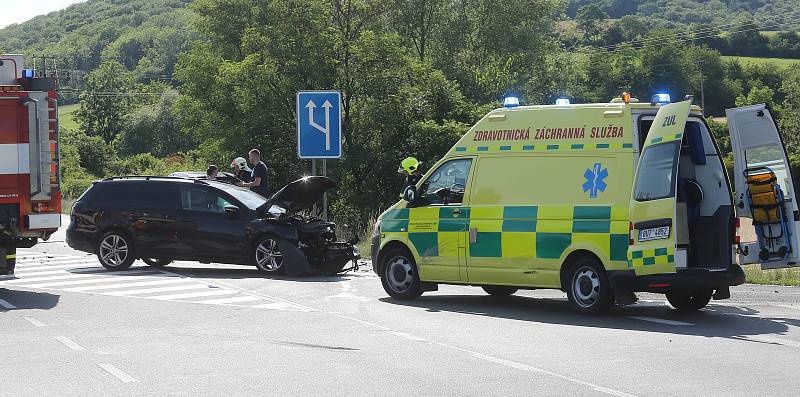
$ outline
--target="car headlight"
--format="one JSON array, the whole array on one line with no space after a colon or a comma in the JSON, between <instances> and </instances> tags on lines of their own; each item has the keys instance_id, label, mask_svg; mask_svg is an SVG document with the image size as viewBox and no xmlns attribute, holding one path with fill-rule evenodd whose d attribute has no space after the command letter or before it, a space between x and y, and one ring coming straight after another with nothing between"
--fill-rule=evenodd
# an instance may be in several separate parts
<instances>
[{"instance_id":1,"label":"car headlight","mask_svg":"<svg viewBox=\"0 0 800 397\"><path fill-rule=\"evenodd\" d=\"M376 237L381 234L380 233L381 220L379 219L378 219L375 224L373 228L372 235L372 237Z\"/></svg>"}]
</instances>

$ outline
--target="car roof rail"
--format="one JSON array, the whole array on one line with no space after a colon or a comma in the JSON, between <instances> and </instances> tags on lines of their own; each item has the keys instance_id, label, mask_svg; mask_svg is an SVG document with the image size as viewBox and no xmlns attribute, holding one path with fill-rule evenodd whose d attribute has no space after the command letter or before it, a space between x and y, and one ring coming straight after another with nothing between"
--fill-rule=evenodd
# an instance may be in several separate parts
<instances>
[{"instance_id":1,"label":"car roof rail","mask_svg":"<svg viewBox=\"0 0 800 397\"><path fill-rule=\"evenodd\" d=\"M192 181L196 183L207 184L206 181L183 177L162 176L156 175L125 175L121 176L108 177L102 180L103 181L121 180L130 179L142 179L147 180L156 179L175 180L188 181Z\"/></svg>"}]
</instances>

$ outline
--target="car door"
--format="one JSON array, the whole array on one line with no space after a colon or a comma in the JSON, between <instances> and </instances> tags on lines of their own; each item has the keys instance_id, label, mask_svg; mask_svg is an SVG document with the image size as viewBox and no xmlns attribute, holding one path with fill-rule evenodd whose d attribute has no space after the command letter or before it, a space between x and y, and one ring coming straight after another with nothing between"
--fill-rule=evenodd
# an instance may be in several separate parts
<instances>
[{"instance_id":1,"label":"car door","mask_svg":"<svg viewBox=\"0 0 800 397\"><path fill-rule=\"evenodd\" d=\"M245 234L247 219L248 209L224 193L211 187L198 184L185 184L180 187L179 239L181 244L187 247L191 252L190 257L199 260L207 260L230 261L247 255ZM240 209L238 214L232 215L225 212L225 206L234 205Z\"/></svg>"},{"instance_id":2,"label":"car door","mask_svg":"<svg viewBox=\"0 0 800 397\"><path fill-rule=\"evenodd\" d=\"M637 275L645 275L676 272L676 267L686 267L687 257L685 247L676 247L678 233L683 228L678 224L676 215L677 175L680 149L686 122L688 118L691 101L684 101L663 106L659 109L645 141L637 167L629 209L632 226L631 243L628 248L628 263Z\"/></svg>"},{"instance_id":3,"label":"car door","mask_svg":"<svg viewBox=\"0 0 800 397\"><path fill-rule=\"evenodd\" d=\"M459 281L466 280L464 269L466 253L466 240L469 228L470 209L468 203L467 185L473 160L472 158L456 158L443 163L424 180L419 186L417 205L409 210L408 239L420 258L417 264L422 279L428 281Z\"/></svg>"},{"instance_id":4,"label":"car door","mask_svg":"<svg viewBox=\"0 0 800 397\"><path fill-rule=\"evenodd\" d=\"M734 163L734 203L737 217L749 219L753 224L755 235L750 241L740 243L738 259L740 264L761 263L761 268L770 269L797 266L800 261L800 214L790 164L775 121L767 105L757 105L726 110L731 140Z\"/></svg>"},{"instance_id":5,"label":"car door","mask_svg":"<svg viewBox=\"0 0 800 397\"><path fill-rule=\"evenodd\" d=\"M177 245L177 228L178 190L176 184L164 182L146 181L139 184L135 191L135 203L131 205L130 218L130 226L134 233L138 250L137 254L143 257L158 257L163 256L170 257L176 253Z\"/></svg>"}]
</instances>

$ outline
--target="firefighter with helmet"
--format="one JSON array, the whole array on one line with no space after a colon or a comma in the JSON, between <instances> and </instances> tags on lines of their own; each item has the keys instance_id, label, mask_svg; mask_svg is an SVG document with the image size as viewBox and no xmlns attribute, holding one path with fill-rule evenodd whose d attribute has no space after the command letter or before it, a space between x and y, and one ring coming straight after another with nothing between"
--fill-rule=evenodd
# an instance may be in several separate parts
<instances>
[{"instance_id":1,"label":"firefighter with helmet","mask_svg":"<svg viewBox=\"0 0 800 397\"><path fill-rule=\"evenodd\" d=\"M421 177L418 171L422 163L413 157L408 157L402 160L400 167L398 169L398 173L404 174L406 177L406 187L410 186L414 186L419 181Z\"/></svg>"}]
</instances>

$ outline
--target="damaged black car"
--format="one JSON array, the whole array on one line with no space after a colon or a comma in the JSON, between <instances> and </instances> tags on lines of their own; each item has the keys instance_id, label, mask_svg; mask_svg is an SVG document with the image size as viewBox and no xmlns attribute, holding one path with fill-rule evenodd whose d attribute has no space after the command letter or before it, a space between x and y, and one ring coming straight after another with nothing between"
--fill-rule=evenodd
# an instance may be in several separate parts
<instances>
[{"instance_id":1,"label":"damaged black car","mask_svg":"<svg viewBox=\"0 0 800 397\"><path fill-rule=\"evenodd\" d=\"M337 237L336 224L314 217L312 209L326 191L335 187L336 183L327 177L315 176L302 178L287 185L268 199L248 190L220 182L171 177L130 176L111 178L95 182L78 200L72 208L70 225L67 231L67 243L72 248L96 254L101 264L109 270L121 270L129 268L137 258L151 266L160 267L178 260L233 264L254 265L264 273L284 273L288 275L341 273L356 265L360 255L354 241L340 241Z\"/></svg>"}]
</instances>

